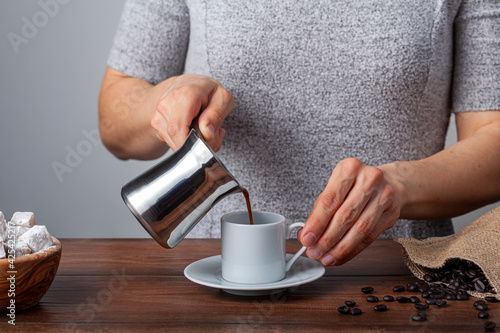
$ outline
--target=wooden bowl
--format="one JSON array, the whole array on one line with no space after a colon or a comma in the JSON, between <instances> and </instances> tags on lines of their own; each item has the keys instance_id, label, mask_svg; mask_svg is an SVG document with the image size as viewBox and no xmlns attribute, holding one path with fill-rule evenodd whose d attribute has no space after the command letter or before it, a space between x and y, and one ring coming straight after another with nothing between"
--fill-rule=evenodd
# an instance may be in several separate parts
<instances>
[{"instance_id":1,"label":"wooden bowl","mask_svg":"<svg viewBox=\"0 0 500 333\"><path fill-rule=\"evenodd\" d=\"M52 283L57 271L61 257L62 249L60 241L53 237L52 238L55 247L50 248L38 253L17 257L14 262L14 269L10 268L10 262L6 259L0 259L0 313L11 312L7 308L11 303L11 299L15 300L15 312L31 308L37 304L47 291ZM11 291L11 281L6 279L15 275L15 291ZM14 270L16 273L7 273ZM14 292L15 296L11 294Z\"/></svg>"}]
</instances>

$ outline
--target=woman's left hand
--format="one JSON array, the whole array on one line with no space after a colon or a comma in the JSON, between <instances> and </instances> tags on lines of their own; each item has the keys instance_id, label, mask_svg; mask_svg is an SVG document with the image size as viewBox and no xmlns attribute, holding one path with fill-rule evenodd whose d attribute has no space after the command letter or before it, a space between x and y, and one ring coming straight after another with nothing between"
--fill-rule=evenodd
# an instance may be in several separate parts
<instances>
[{"instance_id":1,"label":"woman's left hand","mask_svg":"<svg viewBox=\"0 0 500 333\"><path fill-rule=\"evenodd\" d=\"M298 233L298 237L302 244L308 247L307 256L313 259L319 259L324 266L343 264L350 260L371 244L381 233L394 225L400 214L400 204L394 186L389 183L383 171L376 167L368 166L353 157L340 161L333 171L325 189L316 200L314 207L304 226Z\"/></svg>"}]
</instances>

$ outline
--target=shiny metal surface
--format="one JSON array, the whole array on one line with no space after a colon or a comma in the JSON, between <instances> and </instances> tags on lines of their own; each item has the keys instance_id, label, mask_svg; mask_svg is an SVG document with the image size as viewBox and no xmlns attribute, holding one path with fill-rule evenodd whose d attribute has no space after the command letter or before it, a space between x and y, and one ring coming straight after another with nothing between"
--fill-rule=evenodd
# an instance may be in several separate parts
<instances>
[{"instance_id":1,"label":"shiny metal surface","mask_svg":"<svg viewBox=\"0 0 500 333\"><path fill-rule=\"evenodd\" d=\"M172 248L179 243L209 210L220 200L227 195L242 191L241 187L231 174L218 159L196 129L192 129L184 144L181 148L161 162L129 182L122 188L121 195L127 206L137 219L154 239L165 248Z\"/></svg>"}]
</instances>

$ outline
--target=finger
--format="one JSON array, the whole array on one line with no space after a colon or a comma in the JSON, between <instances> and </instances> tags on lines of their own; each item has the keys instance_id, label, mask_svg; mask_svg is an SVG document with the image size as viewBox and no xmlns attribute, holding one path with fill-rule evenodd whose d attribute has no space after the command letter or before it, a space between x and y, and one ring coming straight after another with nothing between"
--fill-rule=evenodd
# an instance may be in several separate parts
<instances>
[{"instance_id":1,"label":"finger","mask_svg":"<svg viewBox=\"0 0 500 333\"><path fill-rule=\"evenodd\" d=\"M399 206L394 198L394 189L388 184L384 186L379 195L373 197L367 204L365 209L351 228L346 233L338 243L320 259L323 264L328 266L333 264L340 265L347 262L353 258L368 246L384 231L392 227L399 217Z\"/></svg>"},{"instance_id":2,"label":"finger","mask_svg":"<svg viewBox=\"0 0 500 333\"><path fill-rule=\"evenodd\" d=\"M222 142L222 138L225 131L221 131L221 127L224 121L224 120L231 111L234 105L234 98L228 91L221 86L219 86L215 92L211 96L208 104L201 114L199 120L200 129L206 142L215 150L216 146L220 148Z\"/></svg>"},{"instance_id":3,"label":"finger","mask_svg":"<svg viewBox=\"0 0 500 333\"><path fill-rule=\"evenodd\" d=\"M167 127L167 122L163 116L163 115L157 112L156 112L152 119L151 120L151 125L155 132L156 137L162 142L165 143L174 150L175 150L179 147L176 147L173 141L167 136L169 135L165 135Z\"/></svg>"},{"instance_id":4,"label":"finger","mask_svg":"<svg viewBox=\"0 0 500 333\"><path fill-rule=\"evenodd\" d=\"M300 240L303 245L309 247L314 245L323 233L327 226L331 221L335 213L345 199L352 187L360 167L358 163L345 162L345 160L338 163L334 169L325 189L316 201L313 209L306 222L302 232ZM311 252L311 258L314 256Z\"/></svg>"},{"instance_id":5,"label":"finger","mask_svg":"<svg viewBox=\"0 0 500 333\"><path fill-rule=\"evenodd\" d=\"M198 114L202 105L203 93L196 87L194 86L189 89L179 89L169 95L166 99L165 103L162 103L166 110L162 113L165 117L167 121L166 135L174 144L177 149L181 147L189 134L192 121Z\"/></svg>"},{"instance_id":6,"label":"finger","mask_svg":"<svg viewBox=\"0 0 500 333\"><path fill-rule=\"evenodd\" d=\"M346 263L351 260L364 250L377 239L380 234L389 228L384 226L390 225L394 225L397 220L397 215L396 218L394 212L389 211L385 211L379 218L372 232L373 233L369 235L356 244L355 248L347 254L343 256L337 254L335 248L328 252L332 258L339 258L338 260L334 259L333 263L328 264L326 257L325 260L321 259L322 263L327 265L334 265L338 266ZM338 245L340 246L340 241Z\"/></svg>"},{"instance_id":7,"label":"finger","mask_svg":"<svg viewBox=\"0 0 500 333\"><path fill-rule=\"evenodd\" d=\"M383 212L373 203L377 200L371 200L366 206L364 210L353 224L332 247L333 248L327 250L320 260L326 266L341 262L351 255L358 247L362 243L367 243L365 247L374 241L370 237L377 237L374 232L375 227Z\"/></svg>"}]
</instances>

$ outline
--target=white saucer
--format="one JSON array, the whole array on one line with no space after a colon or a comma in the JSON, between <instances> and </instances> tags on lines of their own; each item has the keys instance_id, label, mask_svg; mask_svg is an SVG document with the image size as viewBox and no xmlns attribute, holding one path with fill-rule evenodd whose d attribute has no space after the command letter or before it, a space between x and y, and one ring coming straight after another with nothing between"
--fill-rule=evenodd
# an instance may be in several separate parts
<instances>
[{"instance_id":1,"label":"white saucer","mask_svg":"<svg viewBox=\"0 0 500 333\"><path fill-rule=\"evenodd\" d=\"M183 274L190 280L195 283L209 287L222 289L228 293L237 295L250 296L267 295L281 292L287 288L309 283L323 276L325 272L324 266L320 263L306 257L300 256L287 274L284 279L276 282L263 284L241 284L229 282L222 278L221 267L221 256L217 255L199 260L186 267ZM292 254L287 254L287 261L291 258Z\"/></svg>"}]
</instances>

